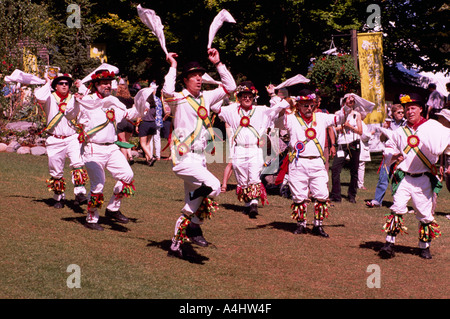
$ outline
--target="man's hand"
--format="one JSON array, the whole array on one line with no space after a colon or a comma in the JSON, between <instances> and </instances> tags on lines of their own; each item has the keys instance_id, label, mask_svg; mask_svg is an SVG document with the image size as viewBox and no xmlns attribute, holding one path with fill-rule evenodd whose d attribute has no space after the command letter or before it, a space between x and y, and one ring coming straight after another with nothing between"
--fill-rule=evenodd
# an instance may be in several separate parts
<instances>
[{"instance_id":1,"label":"man's hand","mask_svg":"<svg viewBox=\"0 0 450 319\"><path fill-rule=\"evenodd\" d=\"M218 51L216 50L218 49L211 48L207 50L208 58L212 64L213 63L215 65L220 62L220 56Z\"/></svg>"},{"instance_id":2,"label":"man's hand","mask_svg":"<svg viewBox=\"0 0 450 319\"><path fill-rule=\"evenodd\" d=\"M275 86L272 84L268 84L270 85L266 86L266 89L269 95L270 96L275 95Z\"/></svg>"},{"instance_id":3,"label":"man's hand","mask_svg":"<svg viewBox=\"0 0 450 319\"><path fill-rule=\"evenodd\" d=\"M403 155L400 153L398 153L392 156L392 161L394 161L398 163L401 163L404 159Z\"/></svg>"},{"instance_id":4,"label":"man's hand","mask_svg":"<svg viewBox=\"0 0 450 319\"><path fill-rule=\"evenodd\" d=\"M177 67L177 63L176 59L178 56L178 54L171 52L167 54L166 59L170 65L170 66L175 68Z\"/></svg>"}]
</instances>

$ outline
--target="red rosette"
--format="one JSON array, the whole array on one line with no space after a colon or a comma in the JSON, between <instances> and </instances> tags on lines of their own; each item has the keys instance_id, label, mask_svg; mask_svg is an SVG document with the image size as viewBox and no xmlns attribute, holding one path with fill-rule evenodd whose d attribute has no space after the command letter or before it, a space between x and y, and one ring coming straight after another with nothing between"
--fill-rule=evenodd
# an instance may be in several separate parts
<instances>
[{"instance_id":1,"label":"red rosette","mask_svg":"<svg viewBox=\"0 0 450 319\"><path fill-rule=\"evenodd\" d=\"M115 114L114 110L107 110L106 112L106 116L109 121L112 122L115 120Z\"/></svg>"},{"instance_id":2,"label":"red rosette","mask_svg":"<svg viewBox=\"0 0 450 319\"><path fill-rule=\"evenodd\" d=\"M248 127L250 124L250 118L247 116L243 116L240 121L240 126L244 127Z\"/></svg>"},{"instance_id":3,"label":"red rosette","mask_svg":"<svg viewBox=\"0 0 450 319\"><path fill-rule=\"evenodd\" d=\"M312 140L316 138L317 134L316 130L313 128L308 128L307 130L306 128L305 135L307 138Z\"/></svg>"},{"instance_id":4,"label":"red rosette","mask_svg":"<svg viewBox=\"0 0 450 319\"><path fill-rule=\"evenodd\" d=\"M78 135L78 139L79 143L84 143L86 141L86 137L84 133L82 132Z\"/></svg>"},{"instance_id":5,"label":"red rosette","mask_svg":"<svg viewBox=\"0 0 450 319\"><path fill-rule=\"evenodd\" d=\"M197 111L198 116L203 120L204 120L208 117L208 113L206 108L202 106L200 106Z\"/></svg>"},{"instance_id":6,"label":"red rosette","mask_svg":"<svg viewBox=\"0 0 450 319\"><path fill-rule=\"evenodd\" d=\"M178 145L177 150L179 155L182 156L186 154L188 151L189 153L189 146L187 144L183 143L182 143Z\"/></svg>"},{"instance_id":7,"label":"red rosette","mask_svg":"<svg viewBox=\"0 0 450 319\"><path fill-rule=\"evenodd\" d=\"M418 146L420 142L420 141L419 137L415 135L412 135L407 138L407 143L409 147L414 148Z\"/></svg>"},{"instance_id":8,"label":"red rosette","mask_svg":"<svg viewBox=\"0 0 450 319\"><path fill-rule=\"evenodd\" d=\"M64 113L66 109L67 103L63 102L64 103L60 103L58 106L60 112L63 113Z\"/></svg>"}]
</instances>

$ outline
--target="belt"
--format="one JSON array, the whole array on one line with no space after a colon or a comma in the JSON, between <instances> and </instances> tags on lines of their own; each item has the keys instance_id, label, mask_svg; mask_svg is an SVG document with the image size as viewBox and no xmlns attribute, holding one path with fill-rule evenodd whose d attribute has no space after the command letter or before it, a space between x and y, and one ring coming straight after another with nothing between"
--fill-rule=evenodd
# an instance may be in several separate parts
<instances>
[{"instance_id":1,"label":"belt","mask_svg":"<svg viewBox=\"0 0 450 319\"><path fill-rule=\"evenodd\" d=\"M241 147L246 148L258 148L258 145L255 144L251 145L240 144L237 144L235 145Z\"/></svg>"},{"instance_id":2,"label":"belt","mask_svg":"<svg viewBox=\"0 0 450 319\"><path fill-rule=\"evenodd\" d=\"M91 143L99 145L111 145L116 143L109 143L111 142L106 143L102 143L92 142Z\"/></svg>"},{"instance_id":3,"label":"belt","mask_svg":"<svg viewBox=\"0 0 450 319\"><path fill-rule=\"evenodd\" d=\"M60 139L64 139L69 137L71 136L61 136L50 133L47 133L50 135L56 138Z\"/></svg>"},{"instance_id":4,"label":"belt","mask_svg":"<svg viewBox=\"0 0 450 319\"><path fill-rule=\"evenodd\" d=\"M417 173L413 174L411 173L405 172L406 175L413 177L420 177L424 175L426 174L424 173Z\"/></svg>"},{"instance_id":5,"label":"belt","mask_svg":"<svg viewBox=\"0 0 450 319\"><path fill-rule=\"evenodd\" d=\"M321 157L319 156L298 156L298 158L308 159L312 160L310 159L316 159Z\"/></svg>"}]
</instances>

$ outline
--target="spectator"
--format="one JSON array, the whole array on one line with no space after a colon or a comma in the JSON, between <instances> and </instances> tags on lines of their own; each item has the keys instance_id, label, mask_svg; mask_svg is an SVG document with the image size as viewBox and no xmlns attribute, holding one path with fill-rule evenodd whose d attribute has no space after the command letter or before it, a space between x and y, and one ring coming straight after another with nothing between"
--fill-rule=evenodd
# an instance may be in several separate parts
<instances>
[{"instance_id":1,"label":"spectator","mask_svg":"<svg viewBox=\"0 0 450 319\"><path fill-rule=\"evenodd\" d=\"M117 127L118 136L118 140L122 142L129 142L129 141L133 134L135 129L135 122L124 117L118 124ZM131 95L126 82L123 78L120 78L118 86L116 96L126 107L128 109L133 108L134 101ZM131 148L127 148L121 147L120 149L131 165L135 162L134 161L131 151Z\"/></svg>"},{"instance_id":2,"label":"spectator","mask_svg":"<svg viewBox=\"0 0 450 319\"><path fill-rule=\"evenodd\" d=\"M155 86L152 94L150 94L147 100L149 111L145 114L137 128L137 130L141 147L143 150L145 155L146 161L149 166L153 166L156 161L156 157L153 154L153 149L152 140L153 136L157 134L158 127L156 122L157 114L158 112L161 116L162 110L162 104L160 99L156 95L156 88Z\"/></svg>"},{"instance_id":3,"label":"spectator","mask_svg":"<svg viewBox=\"0 0 450 319\"><path fill-rule=\"evenodd\" d=\"M427 111L426 118L429 119L433 119L437 120L437 116L435 114L441 111L444 106L444 96L439 93L436 89L436 84L432 83L428 85L428 90L431 92L428 98L427 105Z\"/></svg>"},{"instance_id":4,"label":"spectator","mask_svg":"<svg viewBox=\"0 0 450 319\"><path fill-rule=\"evenodd\" d=\"M364 186L365 168L365 163L371 161L369 143L373 133L372 133L364 122L361 122L363 129L363 134L361 135L360 144L360 159L358 169L358 189L361 189L366 190L368 189Z\"/></svg>"},{"instance_id":5,"label":"spectator","mask_svg":"<svg viewBox=\"0 0 450 319\"><path fill-rule=\"evenodd\" d=\"M360 138L362 133L361 114L355 110L355 97L350 95L344 99L342 110L344 114L345 122L344 124L336 128L337 136L336 135L337 148L336 157L334 158L331 170L332 172L332 188L330 194L330 200L334 202L341 202L341 186L340 175L348 155L350 158L350 174L351 178L348 190L348 201L352 203L356 203L357 186L358 178L358 171L360 152Z\"/></svg>"}]
</instances>

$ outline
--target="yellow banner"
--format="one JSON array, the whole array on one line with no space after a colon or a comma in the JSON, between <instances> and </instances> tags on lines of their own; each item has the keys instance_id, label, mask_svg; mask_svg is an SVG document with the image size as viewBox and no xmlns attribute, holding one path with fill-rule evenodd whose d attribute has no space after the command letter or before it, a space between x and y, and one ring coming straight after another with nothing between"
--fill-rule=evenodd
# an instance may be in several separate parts
<instances>
[{"instance_id":1,"label":"yellow banner","mask_svg":"<svg viewBox=\"0 0 450 319\"><path fill-rule=\"evenodd\" d=\"M100 59L101 63L105 63L107 62L106 49L106 44L98 43L94 43L94 44L90 46L90 57L92 58L96 58Z\"/></svg>"},{"instance_id":2,"label":"yellow banner","mask_svg":"<svg viewBox=\"0 0 450 319\"><path fill-rule=\"evenodd\" d=\"M375 103L375 106L373 110L363 121L367 124L382 123L385 119L385 101L384 80L383 57L382 36L382 32L375 32L371 33L361 33L357 34L359 63L361 82L361 97Z\"/></svg>"}]
</instances>

